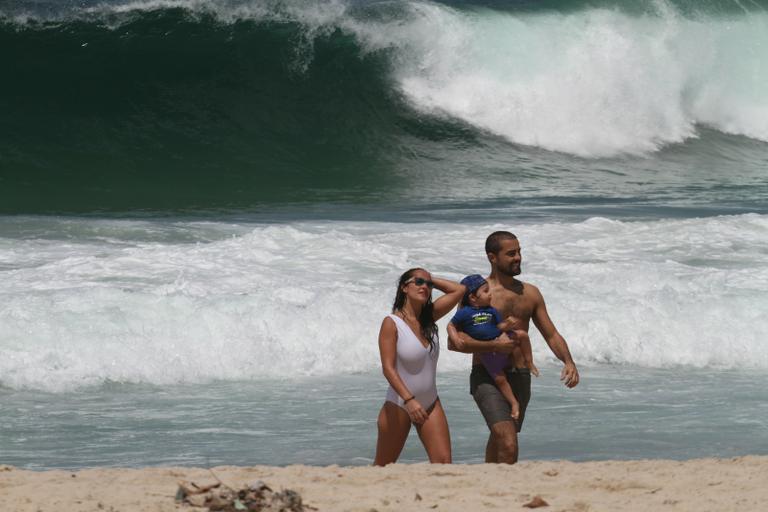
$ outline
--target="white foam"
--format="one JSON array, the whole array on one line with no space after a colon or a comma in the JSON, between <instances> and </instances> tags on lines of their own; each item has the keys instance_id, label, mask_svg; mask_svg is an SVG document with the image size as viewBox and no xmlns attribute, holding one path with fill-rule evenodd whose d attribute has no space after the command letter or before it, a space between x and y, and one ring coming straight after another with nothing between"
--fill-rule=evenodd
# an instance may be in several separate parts
<instances>
[{"instance_id":1,"label":"white foam","mask_svg":"<svg viewBox=\"0 0 768 512\"><path fill-rule=\"evenodd\" d=\"M468 12L425 1L402 3L408 14L381 21L355 18L341 1L294 4L280 10L281 19L302 22L311 39L337 29L355 36L366 52L389 51L392 59L392 72L398 88L414 107L434 115L456 118L515 142L590 157L648 153L695 136L698 123L726 132L768 141L768 55L763 49L768 42L768 12L749 12L737 17L682 17L670 2L655 1L655 14L634 17L614 10L588 8L567 14L512 14L488 10ZM265 16L240 10L236 16Z\"/></svg>"},{"instance_id":2,"label":"white foam","mask_svg":"<svg viewBox=\"0 0 768 512\"><path fill-rule=\"evenodd\" d=\"M768 140L768 60L762 48L768 41L768 16L765 12L735 19L684 19L668 8L658 16L632 17L613 10L592 9L566 14L513 15L487 11L466 14L435 6L416 8L408 30L413 34L395 72L400 88L414 106L430 113L456 118L518 143L590 157L647 153L696 135L696 124L705 124L725 132Z\"/></svg>"},{"instance_id":3,"label":"white foam","mask_svg":"<svg viewBox=\"0 0 768 512\"><path fill-rule=\"evenodd\" d=\"M417 265L453 279L488 268L482 252L484 237L492 230L508 226L326 222L272 225L98 221L79 220L83 233L103 233L65 242L43 238L24 241L0 237L3 288L0 292L0 384L15 388L32 388L56 391L108 381L157 383L202 382L218 379L289 378L299 375L332 375L375 370L379 363L376 337L381 320L391 307L396 279L403 270ZM746 216L651 222L622 222L596 218L582 223L525 225L517 229L524 248L524 278L538 285L547 299L549 311L580 364L609 362L661 367L677 365L768 368L768 324L764 314L768 306L768 216ZM469 363L466 356L443 350L441 370L464 369ZM541 360L554 358L539 336L534 335L535 355ZM440 322L443 344L447 318ZM51 233L62 232L61 226L51 226Z\"/></svg>"}]
</instances>

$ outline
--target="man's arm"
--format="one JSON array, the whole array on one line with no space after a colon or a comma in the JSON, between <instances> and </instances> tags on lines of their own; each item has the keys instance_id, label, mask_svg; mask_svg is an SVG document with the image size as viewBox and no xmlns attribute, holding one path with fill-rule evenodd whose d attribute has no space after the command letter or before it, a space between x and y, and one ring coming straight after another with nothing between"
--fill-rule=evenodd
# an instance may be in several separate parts
<instances>
[{"instance_id":1,"label":"man's arm","mask_svg":"<svg viewBox=\"0 0 768 512\"><path fill-rule=\"evenodd\" d=\"M567 387L572 388L576 386L579 382L579 374L571 355L567 344L562 335L558 332L548 314L543 297L538 289L533 286L528 285L534 294L534 308L532 318L535 325L556 357L564 363L564 367L561 373L561 379Z\"/></svg>"},{"instance_id":2,"label":"man's arm","mask_svg":"<svg viewBox=\"0 0 768 512\"><path fill-rule=\"evenodd\" d=\"M457 330L453 323L449 323L447 328L448 334L448 350L466 353L472 353L495 352L510 353L518 345L517 341L511 339L504 333L493 341L482 341L472 338L466 334Z\"/></svg>"}]
</instances>

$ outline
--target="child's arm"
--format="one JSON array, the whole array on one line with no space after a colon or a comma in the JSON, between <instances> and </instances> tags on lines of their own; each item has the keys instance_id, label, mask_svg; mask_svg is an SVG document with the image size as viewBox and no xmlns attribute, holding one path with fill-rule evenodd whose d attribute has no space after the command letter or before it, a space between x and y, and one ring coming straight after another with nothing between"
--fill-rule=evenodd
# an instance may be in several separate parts
<instances>
[{"instance_id":1,"label":"child's arm","mask_svg":"<svg viewBox=\"0 0 768 512\"><path fill-rule=\"evenodd\" d=\"M527 340L530 344L527 331L523 329L519 321L516 317L509 315L504 319L499 321L496 325L499 330L507 334L509 338L518 342L523 342ZM500 319L500 315L497 310L494 310L497 319Z\"/></svg>"},{"instance_id":2,"label":"child's arm","mask_svg":"<svg viewBox=\"0 0 768 512\"><path fill-rule=\"evenodd\" d=\"M509 332L516 331L521 329L521 325L519 325L519 321L515 316L510 315L502 321L497 324L497 328L505 332Z\"/></svg>"}]
</instances>

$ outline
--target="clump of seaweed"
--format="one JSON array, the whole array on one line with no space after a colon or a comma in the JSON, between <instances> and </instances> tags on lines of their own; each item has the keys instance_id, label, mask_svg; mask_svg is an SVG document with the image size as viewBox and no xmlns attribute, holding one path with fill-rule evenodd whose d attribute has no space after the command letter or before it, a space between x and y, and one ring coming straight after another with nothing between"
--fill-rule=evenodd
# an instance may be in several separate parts
<instances>
[{"instance_id":1,"label":"clump of seaweed","mask_svg":"<svg viewBox=\"0 0 768 512\"><path fill-rule=\"evenodd\" d=\"M290 489L275 492L261 480L239 489L235 489L226 485L214 476L218 482L207 485L198 485L193 482L180 481L175 500L193 507L203 508L213 512L301 512L317 509L303 503L300 494Z\"/></svg>"}]
</instances>

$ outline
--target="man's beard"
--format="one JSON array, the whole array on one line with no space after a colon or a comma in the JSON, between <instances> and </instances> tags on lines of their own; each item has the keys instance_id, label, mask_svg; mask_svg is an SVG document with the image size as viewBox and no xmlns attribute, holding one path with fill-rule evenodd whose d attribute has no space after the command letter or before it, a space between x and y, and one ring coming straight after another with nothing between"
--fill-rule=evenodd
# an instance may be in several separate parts
<instances>
[{"instance_id":1,"label":"man's beard","mask_svg":"<svg viewBox=\"0 0 768 512\"><path fill-rule=\"evenodd\" d=\"M521 264L516 264L518 265L510 265L509 267L505 268L500 268L501 273L508 276L513 277L518 275L521 274Z\"/></svg>"}]
</instances>

